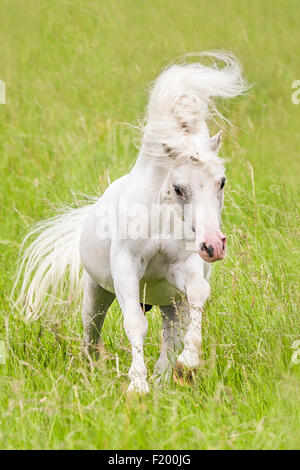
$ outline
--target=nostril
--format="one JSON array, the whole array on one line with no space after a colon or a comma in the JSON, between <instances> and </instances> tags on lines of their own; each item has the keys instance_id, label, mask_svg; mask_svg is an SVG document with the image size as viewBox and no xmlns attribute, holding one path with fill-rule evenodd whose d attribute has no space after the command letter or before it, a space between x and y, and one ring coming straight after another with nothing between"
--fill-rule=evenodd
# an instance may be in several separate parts
<instances>
[{"instance_id":1,"label":"nostril","mask_svg":"<svg viewBox=\"0 0 300 470\"><path fill-rule=\"evenodd\" d=\"M211 258L214 256L214 249L212 245L207 246L209 247L206 246L206 250L208 254Z\"/></svg>"},{"instance_id":2,"label":"nostril","mask_svg":"<svg viewBox=\"0 0 300 470\"><path fill-rule=\"evenodd\" d=\"M221 240L222 242L222 249L224 252L226 245L227 239L225 235Z\"/></svg>"},{"instance_id":3,"label":"nostril","mask_svg":"<svg viewBox=\"0 0 300 470\"><path fill-rule=\"evenodd\" d=\"M205 243L202 243L200 246L201 251L205 251L209 256L210 257L212 258L214 255L214 249L212 245L207 246Z\"/></svg>"}]
</instances>

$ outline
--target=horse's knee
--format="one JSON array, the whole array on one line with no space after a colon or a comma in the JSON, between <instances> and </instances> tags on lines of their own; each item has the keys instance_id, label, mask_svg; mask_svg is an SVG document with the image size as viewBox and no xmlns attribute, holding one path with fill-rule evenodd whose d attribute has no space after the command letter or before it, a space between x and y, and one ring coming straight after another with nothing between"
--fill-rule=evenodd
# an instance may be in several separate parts
<instances>
[{"instance_id":1,"label":"horse's knee","mask_svg":"<svg viewBox=\"0 0 300 470\"><path fill-rule=\"evenodd\" d=\"M196 305L201 305L206 301L210 294L211 289L210 288L209 283L204 279L203 278L200 282L196 283L192 283L186 287L187 298L188 298L189 303Z\"/></svg>"},{"instance_id":2,"label":"horse's knee","mask_svg":"<svg viewBox=\"0 0 300 470\"><path fill-rule=\"evenodd\" d=\"M129 312L123 312L124 316L124 328L126 333L128 337L131 342L143 342L145 338L147 333L148 323L147 319L140 307L138 312L131 311Z\"/></svg>"}]
</instances>

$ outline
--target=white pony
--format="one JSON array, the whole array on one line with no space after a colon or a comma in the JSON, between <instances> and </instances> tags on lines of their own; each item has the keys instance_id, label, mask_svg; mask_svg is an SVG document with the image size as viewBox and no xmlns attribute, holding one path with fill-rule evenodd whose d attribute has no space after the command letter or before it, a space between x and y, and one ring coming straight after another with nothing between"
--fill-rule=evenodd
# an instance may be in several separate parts
<instances>
[{"instance_id":1,"label":"white pony","mask_svg":"<svg viewBox=\"0 0 300 470\"><path fill-rule=\"evenodd\" d=\"M83 264L83 301L82 314L86 349L90 352L99 344L101 329L108 309L116 296L123 314L125 330L132 347L132 364L129 371L130 384L128 390L146 393L149 389L143 353L143 345L147 331L147 319L144 313L153 305L159 305L163 316L163 337L161 353L155 367L155 374L158 379L170 377L177 356L177 366L192 369L199 367L199 354L201 343L201 318L203 306L210 293L209 280L212 262L225 258L226 238L220 228L225 179L223 163L217 155L221 140L221 131L210 139L207 121L217 114L221 117L213 101L214 97L230 98L242 94L247 88L238 63L232 54L223 52L211 52L197 55L213 57L213 66L205 66L200 63L172 65L164 70L154 83L148 105L141 148L135 164L130 172L111 184L98 201L94 200L85 207L67 210L55 217L39 224L28 236L39 235L23 255L15 287L24 276L17 301L26 312L28 318L36 319L62 291L64 282L68 272L71 290L79 289ZM220 60L225 63L221 69L215 62Z\"/></svg>"}]
</instances>

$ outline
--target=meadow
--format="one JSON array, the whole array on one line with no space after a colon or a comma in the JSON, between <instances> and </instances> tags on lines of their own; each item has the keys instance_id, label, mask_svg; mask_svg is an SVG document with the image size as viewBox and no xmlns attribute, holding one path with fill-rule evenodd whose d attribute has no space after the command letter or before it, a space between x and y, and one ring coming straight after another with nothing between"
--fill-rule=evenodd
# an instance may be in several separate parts
<instances>
[{"instance_id":1,"label":"meadow","mask_svg":"<svg viewBox=\"0 0 300 470\"><path fill-rule=\"evenodd\" d=\"M0 339L6 347L6 364L0 364L0 449L300 449L300 370L293 345L300 337L299 292L299 194L300 106L292 103L292 83L300 78L300 3L296 0L210 0L153 0L146 2L135 0L0 0L0 79L6 83L6 104L0 104L0 264ZM173 382L160 389L153 384L149 396L126 395L130 352L118 304L114 301L104 326L105 351L99 361L88 363L81 354L82 328L80 306L71 301L60 304L35 323L27 323L9 302L21 241L34 222L53 214L62 203L75 204L87 194L101 194L109 183L129 170L137 155L137 135L127 123L134 125L144 116L148 85L169 61L188 52L221 48L231 50L241 61L245 75L253 86L248 94L227 105L225 113L237 126L225 135L221 154L227 161L227 184L223 217L224 230L228 238L228 255L223 262L216 263L211 280L212 294L205 308L203 331L203 365L192 386ZM161 323L159 311L155 307L148 314L149 328L145 346L146 365L150 374L159 354Z\"/></svg>"}]
</instances>

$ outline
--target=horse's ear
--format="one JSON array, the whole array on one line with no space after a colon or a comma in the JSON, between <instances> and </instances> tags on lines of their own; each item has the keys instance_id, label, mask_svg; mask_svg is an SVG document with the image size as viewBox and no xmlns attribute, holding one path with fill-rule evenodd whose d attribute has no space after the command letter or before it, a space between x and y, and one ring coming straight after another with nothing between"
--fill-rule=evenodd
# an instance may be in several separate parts
<instances>
[{"instance_id":1,"label":"horse's ear","mask_svg":"<svg viewBox=\"0 0 300 470\"><path fill-rule=\"evenodd\" d=\"M218 133L209 139L210 149L214 152L218 151L220 147L222 139L222 131L221 129Z\"/></svg>"}]
</instances>

